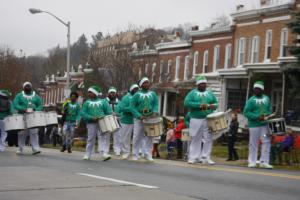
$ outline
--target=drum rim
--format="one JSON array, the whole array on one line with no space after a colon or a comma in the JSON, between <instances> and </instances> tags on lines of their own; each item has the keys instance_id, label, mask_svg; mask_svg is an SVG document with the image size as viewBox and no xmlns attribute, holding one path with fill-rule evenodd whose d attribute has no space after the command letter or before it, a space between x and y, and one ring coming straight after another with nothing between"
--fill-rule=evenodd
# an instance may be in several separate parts
<instances>
[{"instance_id":1,"label":"drum rim","mask_svg":"<svg viewBox=\"0 0 300 200\"><path fill-rule=\"evenodd\" d=\"M285 120L285 118L276 118L272 119L267 120L270 122L286 121Z\"/></svg>"},{"instance_id":2,"label":"drum rim","mask_svg":"<svg viewBox=\"0 0 300 200\"><path fill-rule=\"evenodd\" d=\"M145 124L154 124L161 123L163 120L163 118L159 117L155 118L147 118L142 120L144 121L141 121ZM152 120L157 119L157 121L153 121L150 123L146 121L151 119Z\"/></svg>"},{"instance_id":3,"label":"drum rim","mask_svg":"<svg viewBox=\"0 0 300 200\"><path fill-rule=\"evenodd\" d=\"M219 117L223 115L225 116L225 112L219 111L221 112L216 112L208 114L207 117L208 118L212 118Z\"/></svg>"}]
</instances>

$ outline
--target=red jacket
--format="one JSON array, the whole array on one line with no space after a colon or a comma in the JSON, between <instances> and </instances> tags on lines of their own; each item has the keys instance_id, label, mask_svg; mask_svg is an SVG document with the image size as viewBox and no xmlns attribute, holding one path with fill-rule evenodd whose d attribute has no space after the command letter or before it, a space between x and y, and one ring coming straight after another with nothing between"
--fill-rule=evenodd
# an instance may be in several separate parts
<instances>
[{"instance_id":1,"label":"red jacket","mask_svg":"<svg viewBox=\"0 0 300 200\"><path fill-rule=\"evenodd\" d=\"M183 119L180 119L175 129L175 138L177 139L181 139L182 135L182 129L183 129L187 128L185 124Z\"/></svg>"}]
</instances>

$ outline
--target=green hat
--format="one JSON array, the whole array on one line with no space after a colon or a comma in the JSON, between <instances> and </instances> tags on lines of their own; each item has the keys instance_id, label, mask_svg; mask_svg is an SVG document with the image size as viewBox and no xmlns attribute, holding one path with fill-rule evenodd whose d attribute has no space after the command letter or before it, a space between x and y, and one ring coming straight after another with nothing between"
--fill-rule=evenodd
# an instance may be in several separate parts
<instances>
[{"instance_id":1,"label":"green hat","mask_svg":"<svg viewBox=\"0 0 300 200\"><path fill-rule=\"evenodd\" d=\"M202 83L207 83L207 80L205 76L201 75L200 75L196 77L196 84L198 85Z\"/></svg>"},{"instance_id":2,"label":"green hat","mask_svg":"<svg viewBox=\"0 0 300 200\"><path fill-rule=\"evenodd\" d=\"M4 96L7 97L11 96L11 93L7 90L0 90L0 96Z\"/></svg>"},{"instance_id":3,"label":"green hat","mask_svg":"<svg viewBox=\"0 0 300 200\"><path fill-rule=\"evenodd\" d=\"M110 87L108 91L108 93L112 93L110 92L116 93L117 91L118 90L114 87Z\"/></svg>"},{"instance_id":4,"label":"green hat","mask_svg":"<svg viewBox=\"0 0 300 200\"><path fill-rule=\"evenodd\" d=\"M256 81L254 84L253 88L258 88L262 90L264 90L264 82L262 81Z\"/></svg>"},{"instance_id":5,"label":"green hat","mask_svg":"<svg viewBox=\"0 0 300 200\"><path fill-rule=\"evenodd\" d=\"M140 87L136 84L132 84L129 90L130 92L136 88L138 88Z\"/></svg>"},{"instance_id":6,"label":"green hat","mask_svg":"<svg viewBox=\"0 0 300 200\"><path fill-rule=\"evenodd\" d=\"M97 86L91 86L88 90L88 92L92 92L93 93L97 96L103 94L101 92L101 88Z\"/></svg>"}]
</instances>

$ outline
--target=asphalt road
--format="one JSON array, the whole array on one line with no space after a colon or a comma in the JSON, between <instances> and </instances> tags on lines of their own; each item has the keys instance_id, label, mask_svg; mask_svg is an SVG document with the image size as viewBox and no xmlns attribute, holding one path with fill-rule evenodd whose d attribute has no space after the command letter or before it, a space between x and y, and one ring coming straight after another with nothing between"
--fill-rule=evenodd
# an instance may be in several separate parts
<instances>
[{"instance_id":1,"label":"asphalt road","mask_svg":"<svg viewBox=\"0 0 300 200\"><path fill-rule=\"evenodd\" d=\"M177 200L193 200L197 199L204 200L265 200L300 200L300 171L294 171L275 170L255 169L249 169L245 167L236 167L220 165L210 166L198 164L192 165L186 163L174 161L157 160L153 163L149 163L144 161L126 161L115 158L106 162L100 161L99 155L94 155L93 159L89 161L82 161L83 152L61 153L57 150L49 149L42 149L43 153L35 156L31 155L30 148L26 149L25 155L15 155L15 148L8 148L6 152L0 153L0 200L56 200L60 199L65 200L91 200L95 199L116 200L146 200L150 199Z\"/></svg>"}]
</instances>

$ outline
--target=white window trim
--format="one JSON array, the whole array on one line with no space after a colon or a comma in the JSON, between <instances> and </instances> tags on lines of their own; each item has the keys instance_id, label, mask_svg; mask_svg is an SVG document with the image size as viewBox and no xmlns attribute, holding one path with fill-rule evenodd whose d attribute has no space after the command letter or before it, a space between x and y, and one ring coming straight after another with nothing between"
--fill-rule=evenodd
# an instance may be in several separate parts
<instances>
[{"instance_id":1,"label":"white window trim","mask_svg":"<svg viewBox=\"0 0 300 200\"><path fill-rule=\"evenodd\" d=\"M251 63L255 63L259 62L259 48L260 50L259 45L260 40L259 42L259 36L254 36L252 39L251 55L251 59L250 61ZM255 62L254 57L254 53L257 53L257 59ZM256 43L256 47L255 45Z\"/></svg>"},{"instance_id":2,"label":"white window trim","mask_svg":"<svg viewBox=\"0 0 300 200\"><path fill-rule=\"evenodd\" d=\"M185 60L184 71L184 80L188 80L189 70L189 64L190 56L185 56Z\"/></svg>"},{"instance_id":3,"label":"white window trim","mask_svg":"<svg viewBox=\"0 0 300 200\"><path fill-rule=\"evenodd\" d=\"M245 62L245 56L246 56L245 52L246 42L246 38L243 37L239 39L238 44L238 62L237 64L238 66L244 64ZM241 55L243 52L243 58L242 60ZM243 46L242 44L243 41ZM242 45L242 49L241 47Z\"/></svg>"},{"instance_id":4,"label":"white window trim","mask_svg":"<svg viewBox=\"0 0 300 200\"><path fill-rule=\"evenodd\" d=\"M152 82L154 82L155 74L156 67L156 63L153 63L152 66Z\"/></svg>"},{"instance_id":5,"label":"white window trim","mask_svg":"<svg viewBox=\"0 0 300 200\"><path fill-rule=\"evenodd\" d=\"M172 64L172 60L170 60L172 59L168 60L168 63L167 74L170 74Z\"/></svg>"},{"instance_id":6,"label":"white window trim","mask_svg":"<svg viewBox=\"0 0 300 200\"><path fill-rule=\"evenodd\" d=\"M216 71L218 66L216 65L221 64L216 61L219 60L220 62L220 45L216 45L214 48L214 54L213 67L213 71Z\"/></svg>"},{"instance_id":7,"label":"white window trim","mask_svg":"<svg viewBox=\"0 0 300 200\"><path fill-rule=\"evenodd\" d=\"M199 53L197 50L194 54L193 70L193 77L195 77L197 66L198 68L199 60Z\"/></svg>"},{"instance_id":8,"label":"white window trim","mask_svg":"<svg viewBox=\"0 0 300 200\"><path fill-rule=\"evenodd\" d=\"M174 81L178 81L179 79L180 65L180 56L177 56L176 59L176 69L175 74Z\"/></svg>"},{"instance_id":9,"label":"white window trim","mask_svg":"<svg viewBox=\"0 0 300 200\"><path fill-rule=\"evenodd\" d=\"M164 62L162 59L160 62L160 71L159 78L159 82L162 82L163 70L163 66Z\"/></svg>"},{"instance_id":10,"label":"white window trim","mask_svg":"<svg viewBox=\"0 0 300 200\"><path fill-rule=\"evenodd\" d=\"M205 70L205 66L207 65L208 67L209 55L209 51L207 50L205 50L203 56L203 66L202 73L206 73Z\"/></svg>"},{"instance_id":11,"label":"white window trim","mask_svg":"<svg viewBox=\"0 0 300 200\"><path fill-rule=\"evenodd\" d=\"M268 47L271 47L272 48L273 35L273 31L270 29L266 31L265 42L265 47L264 58L265 62L269 62L271 59L272 58L267 58L268 51ZM269 37L269 33L271 33L270 35L270 39L269 39L268 35ZM269 40L271 41L269 45Z\"/></svg>"},{"instance_id":12,"label":"white window trim","mask_svg":"<svg viewBox=\"0 0 300 200\"><path fill-rule=\"evenodd\" d=\"M281 30L281 34L280 38L281 36L280 43L280 55L278 56L283 57L283 48L284 46L288 46L288 28L284 28ZM286 36L286 42L287 43L283 44L285 39L284 36ZM286 35L283 33L286 32Z\"/></svg>"},{"instance_id":13,"label":"white window trim","mask_svg":"<svg viewBox=\"0 0 300 200\"><path fill-rule=\"evenodd\" d=\"M227 43L229 44L226 44L225 51L225 58L224 65L224 69L228 69L229 65L228 61L231 59L232 48L232 44L231 43Z\"/></svg>"},{"instance_id":14,"label":"white window trim","mask_svg":"<svg viewBox=\"0 0 300 200\"><path fill-rule=\"evenodd\" d=\"M148 62L145 66L145 73L146 77L148 73L149 68L148 70L149 66L149 64Z\"/></svg>"}]
</instances>

